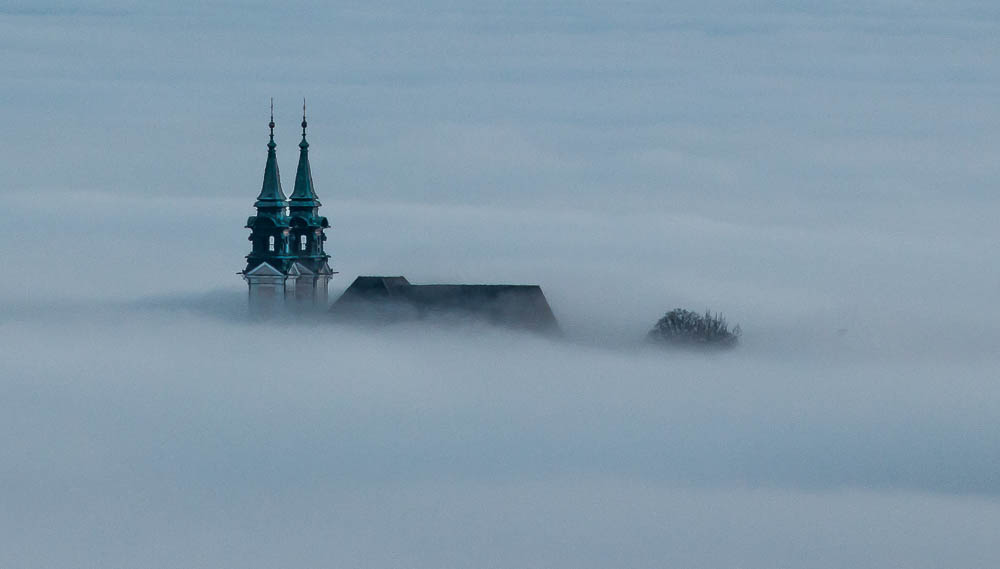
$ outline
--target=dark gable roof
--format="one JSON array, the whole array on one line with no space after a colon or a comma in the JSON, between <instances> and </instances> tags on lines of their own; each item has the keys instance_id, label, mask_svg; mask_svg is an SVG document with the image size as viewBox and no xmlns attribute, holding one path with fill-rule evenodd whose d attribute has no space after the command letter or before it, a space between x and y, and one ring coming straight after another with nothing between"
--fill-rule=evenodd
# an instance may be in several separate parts
<instances>
[{"instance_id":1,"label":"dark gable roof","mask_svg":"<svg viewBox=\"0 0 1000 569\"><path fill-rule=\"evenodd\" d=\"M337 316L390 321L426 318L432 316L448 316L471 317L497 324L543 331L554 331L559 328L553 313L540 287L536 285L457 285L447 284L413 285L404 277L360 276L331 307L331 312Z\"/></svg>"}]
</instances>

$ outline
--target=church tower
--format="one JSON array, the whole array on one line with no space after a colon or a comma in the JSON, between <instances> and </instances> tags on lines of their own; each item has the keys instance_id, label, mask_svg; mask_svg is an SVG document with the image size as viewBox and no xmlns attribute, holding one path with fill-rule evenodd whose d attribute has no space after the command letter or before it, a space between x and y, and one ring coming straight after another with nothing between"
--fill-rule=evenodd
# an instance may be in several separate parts
<instances>
[{"instance_id":1,"label":"church tower","mask_svg":"<svg viewBox=\"0 0 1000 569\"><path fill-rule=\"evenodd\" d=\"M248 218L246 226L250 231L251 250L242 274L249 286L249 305L252 316L265 317L288 308L296 310L322 309L326 308L328 283L334 273L330 268L322 245L326 238L322 231L330 226L326 218L318 215L319 202L314 192L308 158L308 144L305 138L305 107L303 107L303 136L295 189L290 202L282 190L275 150L273 108L272 102L270 137L262 187L254 205L258 214Z\"/></svg>"},{"instance_id":2,"label":"church tower","mask_svg":"<svg viewBox=\"0 0 1000 569\"><path fill-rule=\"evenodd\" d=\"M328 283L334 273L329 266L330 255L325 253L324 244L326 240L325 229L330 227L327 218L319 215L320 202L314 188L308 154L309 144L306 139L306 109L303 102L302 139L299 144L300 152L293 192L289 201L290 246L295 257L298 275L294 297L301 307L313 306L325 309L328 301Z\"/></svg>"}]
</instances>

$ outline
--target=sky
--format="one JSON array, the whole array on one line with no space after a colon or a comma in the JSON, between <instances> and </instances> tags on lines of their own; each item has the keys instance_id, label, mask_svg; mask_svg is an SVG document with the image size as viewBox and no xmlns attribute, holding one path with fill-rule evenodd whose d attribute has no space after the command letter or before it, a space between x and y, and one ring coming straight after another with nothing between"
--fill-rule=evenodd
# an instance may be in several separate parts
<instances>
[{"instance_id":1,"label":"sky","mask_svg":"<svg viewBox=\"0 0 1000 569\"><path fill-rule=\"evenodd\" d=\"M990 2L526 2L177 2L0 0L0 102L4 111L2 255L7 271L0 292L0 567L742 567L992 567L1000 563L1000 383L1000 266L995 261L1000 163L1000 8ZM555 339L478 326L359 328L330 323L252 325L244 321L246 222L262 180L271 97L286 193L293 184L303 96L307 101L311 165L329 230L336 297L358 274L404 275L413 282L541 284L565 334ZM642 342L657 317L675 307L719 311L745 331L740 348L722 353L662 351Z\"/></svg>"}]
</instances>

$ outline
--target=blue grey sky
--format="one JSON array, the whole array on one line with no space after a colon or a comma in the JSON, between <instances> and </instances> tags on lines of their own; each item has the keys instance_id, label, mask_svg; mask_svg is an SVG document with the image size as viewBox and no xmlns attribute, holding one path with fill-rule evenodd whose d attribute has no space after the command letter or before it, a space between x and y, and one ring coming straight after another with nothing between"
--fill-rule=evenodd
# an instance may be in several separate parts
<instances>
[{"instance_id":1,"label":"blue grey sky","mask_svg":"<svg viewBox=\"0 0 1000 569\"><path fill-rule=\"evenodd\" d=\"M14 567L845 567L989 567L998 565L1000 365L1000 266L996 258L1000 137L1000 6L986 2L421 2L0 2L0 102L4 111L2 254L9 275L0 281L0 565ZM332 326L249 327L241 319L247 217L261 184L271 96L286 191L294 178L302 97L308 98L310 154L340 291L358 274L403 274L415 282L514 282L542 284L567 337L552 341L481 328L361 330ZM674 307L721 310L746 330L742 347L724 355L664 353L643 347L640 340L659 315Z\"/></svg>"}]
</instances>

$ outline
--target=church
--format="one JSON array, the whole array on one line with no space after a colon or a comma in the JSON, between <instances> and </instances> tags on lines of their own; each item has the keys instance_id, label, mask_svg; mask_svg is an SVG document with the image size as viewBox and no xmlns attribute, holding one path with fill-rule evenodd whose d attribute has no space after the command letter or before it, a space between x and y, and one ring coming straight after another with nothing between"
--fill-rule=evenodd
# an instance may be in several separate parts
<instances>
[{"instance_id":1,"label":"church","mask_svg":"<svg viewBox=\"0 0 1000 569\"><path fill-rule=\"evenodd\" d=\"M559 332L557 321L539 285L524 285L412 284L405 277L359 276L333 305L330 309L331 314L342 321L363 321L371 323L388 323L418 320L431 320L452 324L462 321L474 321L545 333Z\"/></svg>"},{"instance_id":2,"label":"church","mask_svg":"<svg viewBox=\"0 0 1000 569\"><path fill-rule=\"evenodd\" d=\"M286 310L303 312L326 308L328 301L328 285L333 273L329 264L330 256L324 251L325 231L330 226L327 218L319 214L320 202L314 188L308 154L309 144L306 139L305 107L303 104L302 137L293 193L287 198L282 189L275 149L273 107L270 124L270 137L262 187L255 203L256 215L249 217L245 226L250 230L251 253L246 256L247 264L241 273L249 286L249 306L252 315L260 317Z\"/></svg>"},{"instance_id":3,"label":"church","mask_svg":"<svg viewBox=\"0 0 1000 569\"><path fill-rule=\"evenodd\" d=\"M315 191L309 161L305 109L303 104L302 137L294 187L291 197L286 197L282 189L274 139L273 102L268 147L262 187L255 203L256 215L249 217L245 227L250 230L251 251L241 274L248 285L250 315L260 318L281 314L328 312L337 321L365 321L382 323L445 317L453 323L456 318L544 332L559 331L556 319L540 287L536 285L462 285L444 284L414 285L403 277L362 276L357 278L332 307L328 305L328 285L335 272L330 268L330 255L325 252L325 230L331 228L327 218L318 214L321 204Z\"/></svg>"}]
</instances>

